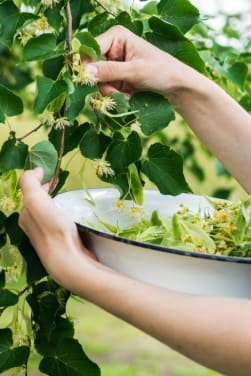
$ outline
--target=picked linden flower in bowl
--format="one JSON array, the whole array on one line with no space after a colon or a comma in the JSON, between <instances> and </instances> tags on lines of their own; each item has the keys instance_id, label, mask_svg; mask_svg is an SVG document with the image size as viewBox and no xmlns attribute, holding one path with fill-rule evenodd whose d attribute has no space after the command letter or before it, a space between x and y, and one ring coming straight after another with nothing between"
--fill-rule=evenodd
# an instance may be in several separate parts
<instances>
[{"instance_id":1,"label":"picked linden flower in bowl","mask_svg":"<svg viewBox=\"0 0 251 376\"><path fill-rule=\"evenodd\" d=\"M249 287L251 282L251 200L249 196L242 201L233 203L229 201L186 193L175 196L161 194L155 190L144 190L144 205L137 205L131 201L121 199L117 190L110 188L99 188L86 191L78 190L62 193L55 197L56 204L66 212L76 223L83 241L96 255L99 261L116 270L136 279L166 288L189 293L224 296L251 297L251 291Z\"/></svg>"}]
</instances>

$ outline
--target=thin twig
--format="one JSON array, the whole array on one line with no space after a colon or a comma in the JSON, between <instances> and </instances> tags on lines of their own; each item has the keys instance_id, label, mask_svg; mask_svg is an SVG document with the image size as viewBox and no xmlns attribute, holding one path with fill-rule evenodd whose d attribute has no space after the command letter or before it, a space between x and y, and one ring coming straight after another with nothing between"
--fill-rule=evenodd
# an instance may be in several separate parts
<instances>
[{"instance_id":1,"label":"thin twig","mask_svg":"<svg viewBox=\"0 0 251 376\"><path fill-rule=\"evenodd\" d=\"M51 194L57 186L61 167L64 152L65 146L65 125L61 131L60 144L58 152L58 159L56 169L54 175L49 192ZM67 38L66 36L67 48L68 52L67 59L72 63L72 15L70 6L69 2L68 2L65 7L65 11L67 22ZM66 109L66 101L65 101L59 114L63 117L65 117ZM71 64L70 64L71 67L73 65ZM70 73L72 73L71 71L70 69Z\"/></svg>"},{"instance_id":2,"label":"thin twig","mask_svg":"<svg viewBox=\"0 0 251 376\"><path fill-rule=\"evenodd\" d=\"M70 6L69 2L68 2L65 7L65 10L67 22L67 44L69 52L73 51L72 50L72 15Z\"/></svg>"},{"instance_id":3,"label":"thin twig","mask_svg":"<svg viewBox=\"0 0 251 376\"><path fill-rule=\"evenodd\" d=\"M50 187L49 194L51 194L57 186L60 172L63 157L65 145L65 126L64 126L61 131L60 144L58 152L58 158L56 167L52 182ZM62 111L65 112L65 111L66 110ZM64 107L65 109L65 104Z\"/></svg>"},{"instance_id":4,"label":"thin twig","mask_svg":"<svg viewBox=\"0 0 251 376\"><path fill-rule=\"evenodd\" d=\"M18 138L15 139L20 142L26 138L33 133L34 133L40 129L44 124L42 123L40 124L36 127L24 135Z\"/></svg>"},{"instance_id":5,"label":"thin twig","mask_svg":"<svg viewBox=\"0 0 251 376\"><path fill-rule=\"evenodd\" d=\"M102 1L96 0L95 1L98 5L99 6L105 10L105 12L106 12L114 17L117 17L117 15L113 12L107 8L105 8L107 7L100 2Z\"/></svg>"}]
</instances>

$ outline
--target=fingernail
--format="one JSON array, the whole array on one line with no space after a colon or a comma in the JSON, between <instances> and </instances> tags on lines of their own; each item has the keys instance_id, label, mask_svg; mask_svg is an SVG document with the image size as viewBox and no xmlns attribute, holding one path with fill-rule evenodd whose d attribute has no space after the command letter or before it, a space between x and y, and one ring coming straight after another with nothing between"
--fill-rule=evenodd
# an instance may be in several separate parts
<instances>
[{"instance_id":1,"label":"fingernail","mask_svg":"<svg viewBox=\"0 0 251 376\"><path fill-rule=\"evenodd\" d=\"M87 64L85 67L86 72L90 74L95 78L97 78L98 74L98 70L96 66L93 64Z\"/></svg>"}]
</instances>

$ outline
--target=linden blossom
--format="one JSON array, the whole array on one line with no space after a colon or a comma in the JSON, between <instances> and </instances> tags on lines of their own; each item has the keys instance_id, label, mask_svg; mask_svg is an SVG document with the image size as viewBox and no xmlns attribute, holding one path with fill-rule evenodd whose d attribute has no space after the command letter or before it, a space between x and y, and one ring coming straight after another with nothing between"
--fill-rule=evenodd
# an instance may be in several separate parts
<instances>
[{"instance_id":1,"label":"linden blossom","mask_svg":"<svg viewBox=\"0 0 251 376\"><path fill-rule=\"evenodd\" d=\"M96 78L90 73L92 72L87 71L81 61L80 54L78 53L76 54L74 54L73 59L72 69L73 75L72 73L73 81L76 83L82 85L94 86L96 83Z\"/></svg>"},{"instance_id":2,"label":"linden blossom","mask_svg":"<svg viewBox=\"0 0 251 376\"><path fill-rule=\"evenodd\" d=\"M41 5L45 6L46 8L50 8L54 7L58 2L59 4L59 0L41 0Z\"/></svg>"},{"instance_id":3,"label":"linden blossom","mask_svg":"<svg viewBox=\"0 0 251 376\"><path fill-rule=\"evenodd\" d=\"M93 162L94 167L96 171L97 176L101 177L104 176L114 176L115 174L115 173L111 167L109 162L103 159L94 159Z\"/></svg>"}]
</instances>

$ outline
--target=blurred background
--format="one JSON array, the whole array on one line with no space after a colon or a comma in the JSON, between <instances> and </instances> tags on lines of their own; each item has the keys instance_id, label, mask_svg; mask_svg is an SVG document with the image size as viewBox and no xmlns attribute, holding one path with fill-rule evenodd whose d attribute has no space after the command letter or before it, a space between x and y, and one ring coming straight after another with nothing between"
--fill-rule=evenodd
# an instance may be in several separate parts
<instances>
[{"instance_id":1,"label":"blurred background","mask_svg":"<svg viewBox=\"0 0 251 376\"><path fill-rule=\"evenodd\" d=\"M75 298L71 298L68 308L68 313L75 323L76 336L80 341L88 355L101 366L103 376L217 376L215 372L203 368L186 358L178 354L152 338L129 325L87 302L81 301ZM179 147L182 154L186 159L185 172L188 181L194 192L198 194L213 195L226 198L237 199L246 194L235 180L228 173L219 162L208 153L185 125L179 120L168 127L168 137L173 139L175 146ZM198 7L206 23L216 30L218 42L224 44L228 43L241 49L242 41L235 37L227 36L221 32L226 22L226 14L235 15L232 26L237 28L245 39L249 37L251 28L250 19L250 0L190 0L194 5ZM71 170L72 176L65 187L66 190L83 187L87 188L104 186L104 183L97 179L92 165L74 152L69 154L64 162L64 168ZM30 112L26 112L21 118L11 119L12 127L16 132L17 137L29 130L36 121ZM30 136L29 141L32 144L44 136L42 131ZM0 142L7 137L9 131L8 127L0 127ZM130 6L142 6L147 3L136 0L130 2ZM31 100L34 88L31 88ZM37 372L34 376L40 375ZM242 17L240 22L240 13Z\"/></svg>"}]
</instances>

